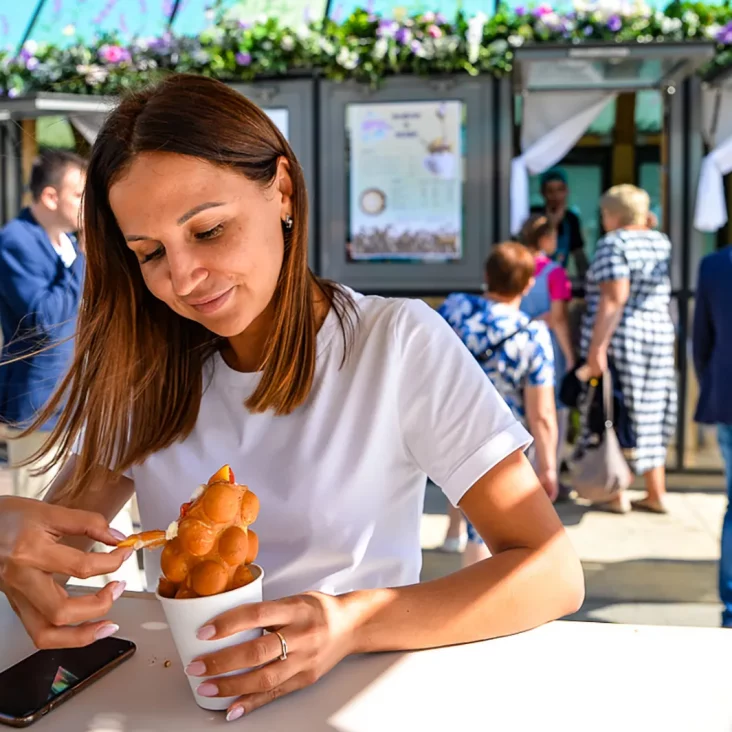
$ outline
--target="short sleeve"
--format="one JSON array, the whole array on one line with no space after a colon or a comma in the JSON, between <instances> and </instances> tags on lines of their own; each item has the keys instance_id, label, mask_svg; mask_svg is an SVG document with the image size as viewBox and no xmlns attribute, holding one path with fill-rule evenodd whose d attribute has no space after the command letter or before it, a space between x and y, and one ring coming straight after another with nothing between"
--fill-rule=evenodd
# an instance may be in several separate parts
<instances>
[{"instance_id":1,"label":"short sleeve","mask_svg":"<svg viewBox=\"0 0 732 732\"><path fill-rule=\"evenodd\" d=\"M607 239L600 242L591 266L591 270L594 281L598 283L621 280L629 280L631 275L630 266L620 243L616 241Z\"/></svg>"},{"instance_id":2,"label":"short sleeve","mask_svg":"<svg viewBox=\"0 0 732 732\"><path fill-rule=\"evenodd\" d=\"M394 336L400 357L398 384L398 407L403 440L406 449L419 468L439 486L453 505L457 505L467 490L489 470L516 450L526 448L531 442L531 437L513 415L510 409L474 358L443 318L425 303L417 300L406 300L395 318Z\"/></svg>"},{"instance_id":3,"label":"short sleeve","mask_svg":"<svg viewBox=\"0 0 732 732\"><path fill-rule=\"evenodd\" d=\"M554 350L549 331L543 323L536 323L536 328L530 332L532 337L527 376L527 385L536 387L543 386L554 386L555 382Z\"/></svg>"},{"instance_id":4,"label":"short sleeve","mask_svg":"<svg viewBox=\"0 0 732 732\"><path fill-rule=\"evenodd\" d=\"M548 283L549 293L551 301L568 301L572 299L572 286L564 268L560 266L556 266L548 275Z\"/></svg>"}]
</instances>

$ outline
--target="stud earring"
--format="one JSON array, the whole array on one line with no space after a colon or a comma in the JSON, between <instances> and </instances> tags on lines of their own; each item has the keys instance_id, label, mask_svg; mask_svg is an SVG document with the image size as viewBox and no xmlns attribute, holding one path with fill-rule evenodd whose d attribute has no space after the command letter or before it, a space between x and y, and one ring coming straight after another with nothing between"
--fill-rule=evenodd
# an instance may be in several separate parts
<instances>
[{"instance_id":1,"label":"stud earring","mask_svg":"<svg viewBox=\"0 0 732 732\"><path fill-rule=\"evenodd\" d=\"M292 217L289 213L285 215L285 217L283 221L284 226L288 231L292 229L294 221Z\"/></svg>"}]
</instances>

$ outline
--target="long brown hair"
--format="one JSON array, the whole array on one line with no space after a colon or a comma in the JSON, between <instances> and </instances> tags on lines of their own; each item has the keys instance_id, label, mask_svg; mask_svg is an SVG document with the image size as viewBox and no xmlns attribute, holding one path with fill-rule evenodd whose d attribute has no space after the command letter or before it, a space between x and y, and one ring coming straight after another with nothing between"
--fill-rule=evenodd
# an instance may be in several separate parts
<instances>
[{"instance_id":1,"label":"long brown hair","mask_svg":"<svg viewBox=\"0 0 732 732\"><path fill-rule=\"evenodd\" d=\"M308 201L303 172L287 141L263 110L224 84L202 76L172 75L149 89L128 95L110 115L94 143L88 168L83 210L87 268L79 314L73 364L55 394L27 431L37 428L62 409L45 448L34 459L48 458L45 469L56 465L73 451L78 453L76 468L67 491L76 494L99 466L119 475L135 464L190 434L197 420L203 388L203 366L224 341L200 324L182 317L152 295L144 283L137 258L126 245L109 203L108 189L125 172L137 154L150 150L188 155L234 169L265 187L274 181L279 158L287 159L292 183L293 227L284 231L284 261L273 298L273 326L264 349L261 380L245 406L252 412L290 413L305 401L313 384L317 331L314 297L324 298L337 314L345 340L352 336L355 308L347 292L334 283L316 278L307 266Z\"/></svg>"}]
</instances>

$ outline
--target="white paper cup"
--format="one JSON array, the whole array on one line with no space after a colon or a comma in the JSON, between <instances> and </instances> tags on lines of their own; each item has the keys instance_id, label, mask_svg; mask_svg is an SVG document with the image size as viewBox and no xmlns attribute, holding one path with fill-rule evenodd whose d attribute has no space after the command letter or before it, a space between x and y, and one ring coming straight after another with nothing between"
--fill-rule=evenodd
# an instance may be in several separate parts
<instances>
[{"instance_id":1,"label":"white paper cup","mask_svg":"<svg viewBox=\"0 0 732 732\"><path fill-rule=\"evenodd\" d=\"M196 637L197 631L208 622L224 612L245 604L262 602L263 569L254 563L251 568L255 578L252 582L240 588L208 597L181 599L162 598L156 591L156 596L161 603L177 649L184 668L197 657L260 637L263 633L262 629L250 629L222 639L203 641ZM204 697L197 694L196 689L207 677L187 677L196 702L201 708L209 710L225 710L237 697ZM231 673L242 673L241 669Z\"/></svg>"}]
</instances>

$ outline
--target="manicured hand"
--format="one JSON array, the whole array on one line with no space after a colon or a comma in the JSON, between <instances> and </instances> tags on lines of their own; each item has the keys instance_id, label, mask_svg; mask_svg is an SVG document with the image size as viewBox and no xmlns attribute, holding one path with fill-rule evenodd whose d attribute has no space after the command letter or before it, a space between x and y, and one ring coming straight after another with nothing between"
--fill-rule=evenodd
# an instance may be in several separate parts
<instances>
[{"instance_id":1,"label":"manicured hand","mask_svg":"<svg viewBox=\"0 0 732 732\"><path fill-rule=\"evenodd\" d=\"M100 514L58 506L32 499L7 496L0 498L0 590L4 592L37 648L81 647L117 632L117 626L100 618L106 614L124 589L124 582L112 582L93 594L71 597L54 578L55 574L85 579L115 572L134 551L130 549L121 549L106 553L88 553L60 543L61 539L70 536L85 536L113 547L124 537L109 526L105 518Z\"/></svg>"},{"instance_id":2,"label":"manicured hand","mask_svg":"<svg viewBox=\"0 0 732 732\"><path fill-rule=\"evenodd\" d=\"M240 696L228 709L227 720L232 721L284 695L310 685L320 678L352 651L351 642L356 621L354 614L339 597L313 592L278 600L245 605L218 616L197 631L200 639L219 639L246 630L261 628L271 631L259 638L200 657L188 665L185 672L192 676L213 676L239 670L245 672L225 677L202 680L197 692L204 696ZM281 641L275 630L284 637L287 647L287 659L280 660L283 651Z\"/></svg>"}]
</instances>

